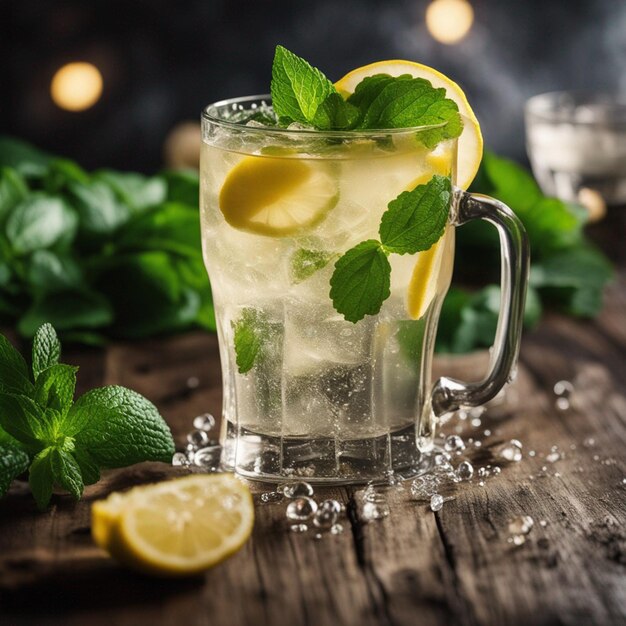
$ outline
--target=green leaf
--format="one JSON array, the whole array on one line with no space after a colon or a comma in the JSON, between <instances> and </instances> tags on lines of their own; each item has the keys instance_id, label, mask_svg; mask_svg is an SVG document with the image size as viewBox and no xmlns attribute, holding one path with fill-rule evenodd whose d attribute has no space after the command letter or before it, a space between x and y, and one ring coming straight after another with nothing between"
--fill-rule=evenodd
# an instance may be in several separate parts
<instances>
[{"instance_id":1,"label":"green leaf","mask_svg":"<svg viewBox=\"0 0 626 626\"><path fill-rule=\"evenodd\" d=\"M281 46L277 46L272 68L271 92L273 108L282 123L298 122L306 124L312 124L319 108L329 95L336 92L333 85L318 69L314 68L307 62Z\"/></svg>"},{"instance_id":2,"label":"green leaf","mask_svg":"<svg viewBox=\"0 0 626 626\"><path fill-rule=\"evenodd\" d=\"M165 201L167 189L166 181L157 176L149 178L137 173L125 173L108 170L101 170L94 175L96 179L104 182L112 188L120 201L126 205L134 212L142 211L146 208L160 204Z\"/></svg>"},{"instance_id":3,"label":"green leaf","mask_svg":"<svg viewBox=\"0 0 626 626\"><path fill-rule=\"evenodd\" d=\"M141 395L131 390L117 386L109 386L90 391L80 397L70 410L63 425L66 436L75 436L76 446L88 450L93 460L101 467L121 467L148 460L170 462L174 449L174 443L169 428L154 405Z\"/></svg>"},{"instance_id":4,"label":"green leaf","mask_svg":"<svg viewBox=\"0 0 626 626\"><path fill-rule=\"evenodd\" d=\"M46 323L39 327L35 334L32 349L32 366L35 379L37 379L40 373L58 363L61 355L61 345L54 327L50 323Z\"/></svg>"},{"instance_id":5,"label":"green leaf","mask_svg":"<svg viewBox=\"0 0 626 626\"><path fill-rule=\"evenodd\" d=\"M408 128L419 126L441 125L439 128L429 130L418 134L417 138L428 147L433 147L443 140L457 137L461 134L463 126L458 107L454 101L446 98L446 91L442 88L434 88L430 82L421 78L414 78L408 75L393 77L384 74L365 78L355 89L355 93L348 98L348 103L355 105L359 111L358 128L369 129Z\"/></svg>"},{"instance_id":6,"label":"green leaf","mask_svg":"<svg viewBox=\"0 0 626 626\"><path fill-rule=\"evenodd\" d=\"M344 316L346 320L356 323L368 314L373 315L379 313L382 303L390 296L390 282L391 266L379 242L374 240L368 240L361 243L344 253L335 264L335 269L330 281L331 288L330 295L335 309Z\"/></svg>"},{"instance_id":7,"label":"green leaf","mask_svg":"<svg viewBox=\"0 0 626 626\"><path fill-rule=\"evenodd\" d=\"M48 447L37 454L34 459L30 467L29 478L29 484L38 508L42 511L46 509L49 503L54 485L54 474L51 460L52 447Z\"/></svg>"},{"instance_id":8,"label":"green leaf","mask_svg":"<svg viewBox=\"0 0 626 626\"><path fill-rule=\"evenodd\" d=\"M197 170L172 170L161 173L167 184L167 202L181 203L197 209L199 205L199 175Z\"/></svg>"},{"instance_id":9,"label":"green leaf","mask_svg":"<svg viewBox=\"0 0 626 626\"><path fill-rule=\"evenodd\" d=\"M234 345L238 370L240 374L246 374L255 366L261 354L265 342L268 337L269 331L267 321L263 314L255 309L251 308L244 308L238 320L231 322L234 334Z\"/></svg>"},{"instance_id":10,"label":"green leaf","mask_svg":"<svg viewBox=\"0 0 626 626\"><path fill-rule=\"evenodd\" d=\"M77 208L80 220L80 228L85 234L98 236L111 234L128 221L131 213L127 206L119 202L110 186L102 181L96 180L88 184L73 183L69 186Z\"/></svg>"},{"instance_id":11,"label":"green leaf","mask_svg":"<svg viewBox=\"0 0 626 626\"><path fill-rule=\"evenodd\" d=\"M70 493L77 502L82 495L84 489L84 485L80 467L70 452L67 451L60 447L55 446L50 453L50 462L54 483L58 485Z\"/></svg>"},{"instance_id":12,"label":"green leaf","mask_svg":"<svg viewBox=\"0 0 626 626\"><path fill-rule=\"evenodd\" d=\"M291 275L293 283L299 283L305 280L327 265L336 254L318 250L302 249L298 249L293 255L291 259Z\"/></svg>"},{"instance_id":13,"label":"green leaf","mask_svg":"<svg viewBox=\"0 0 626 626\"><path fill-rule=\"evenodd\" d=\"M58 194L67 190L71 183L89 184L89 176L82 168L72 161L65 159L54 159L49 166L43 181L43 186L46 192L50 194Z\"/></svg>"},{"instance_id":14,"label":"green leaf","mask_svg":"<svg viewBox=\"0 0 626 626\"><path fill-rule=\"evenodd\" d=\"M36 250L27 261L26 274L26 279L33 291L39 294L83 288L84 281L81 268L77 262L70 256L48 250Z\"/></svg>"},{"instance_id":15,"label":"green leaf","mask_svg":"<svg viewBox=\"0 0 626 626\"><path fill-rule=\"evenodd\" d=\"M80 473L82 474L82 478L85 485L89 485L97 483L100 479L100 470L97 463L95 461L91 456L88 451L80 447L79 447L72 453L80 469Z\"/></svg>"},{"instance_id":16,"label":"green leaf","mask_svg":"<svg viewBox=\"0 0 626 626\"><path fill-rule=\"evenodd\" d=\"M0 166L9 167L15 169L18 173L27 178L40 178L44 176L46 172L52 157L42 151L23 141L7 136L0 136Z\"/></svg>"},{"instance_id":17,"label":"green leaf","mask_svg":"<svg viewBox=\"0 0 626 626\"><path fill-rule=\"evenodd\" d=\"M29 459L28 454L17 445L3 441L0 436L0 498L5 494L13 480L28 469L29 463Z\"/></svg>"},{"instance_id":18,"label":"green leaf","mask_svg":"<svg viewBox=\"0 0 626 626\"><path fill-rule=\"evenodd\" d=\"M426 250L439 240L443 234L448 218L451 195L451 184L449 179L435 174L429 182L423 185L418 185L415 189L401 193L397 198L389 203L388 210L382 215L379 232L383 246L389 251L401 254L413 254L419 251Z\"/></svg>"},{"instance_id":19,"label":"green leaf","mask_svg":"<svg viewBox=\"0 0 626 626\"><path fill-rule=\"evenodd\" d=\"M26 337L32 337L41 325L48 322L60 331L81 328L97 328L109 325L113 320L113 315L111 307L107 300L100 294L86 290L80 291L67 291L43 295L37 299L21 318L18 324L18 328L21 334Z\"/></svg>"},{"instance_id":20,"label":"green leaf","mask_svg":"<svg viewBox=\"0 0 626 626\"><path fill-rule=\"evenodd\" d=\"M45 368L37 377L35 388L35 399L42 409L51 408L58 412L61 418L66 415L72 405L73 401L76 383L76 375L78 367L58 363Z\"/></svg>"},{"instance_id":21,"label":"green leaf","mask_svg":"<svg viewBox=\"0 0 626 626\"><path fill-rule=\"evenodd\" d=\"M0 334L0 392L30 395L33 391L33 385L30 379L29 370L25 360L4 335Z\"/></svg>"},{"instance_id":22,"label":"green leaf","mask_svg":"<svg viewBox=\"0 0 626 626\"><path fill-rule=\"evenodd\" d=\"M116 240L116 246L119 250L128 251L151 251L170 252L174 254L201 257L200 217L197 210L191 209L186 205L178 203L166 203L149 212L139 215L128 223Z\"/></svg>"},{"instance_id":23,"label":"green leaf","mask_svg":"<svg viewBox=\"0 0 626 626\"><path fill-rule=\"evenodd\" d=\"M77 222L76 215L68 205L59 197L48 196L39 192L34 192L14 208L6 223L6 235L15 253L24 254L40 249L50 247L63 240L71 240L76 230Z\"/></svg>"},{"instance_id":24,"label":"green leaf","mask_svg":"<svg viewBox=\"0 0 626 626\"><path fill-rule=\"evenodd\" d=\"M44 411L28 396L4 393L0 393L0 427L26 447L29 452L35 452L41 449L46 437L46 425L43 415Z\"/></svg>"},{"instance_id":25,"label":"green leaf","mask_svg":"<svg viewBox=\"0 0 626 626\"><path fill-rule=\"evenodd\" d=\"M316 110L312 123L316 128L324 130L329 129L338 130L345 129L349 129L355 126L357 122L359 114L358 109L344 100L337 92L333 92L326 97Z\"/></svg>"},{"instance_id":26,"label":"green leaf","mask_svg":"<svg viewBox=\"0 0 626 626\"><path fill-rule=\"evenodd\" d=\"M9 168L0 168L0 223L3 223L14 207L20 203L28 194L28 188L22 176L16 170Z\"/></svg>"}]
</instances>

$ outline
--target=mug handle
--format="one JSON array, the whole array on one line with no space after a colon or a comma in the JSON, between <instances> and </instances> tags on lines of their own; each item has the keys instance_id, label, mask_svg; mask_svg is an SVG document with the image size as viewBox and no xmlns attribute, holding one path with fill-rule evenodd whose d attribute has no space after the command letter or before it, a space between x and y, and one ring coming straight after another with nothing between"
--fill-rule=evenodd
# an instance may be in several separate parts
<instances>
[{"instance_id":1,"label":"mug handle","mask_svg":"<svg viewBox=\"0 0 626 626\"><path fill-rule=\"evenodd\" d=\"M510 380L518 356L522 331L530 255L527 234L521 222L509 207L497 200L481 194L472 194L455 189L456 216L455 225L459 226L475 219L485 220L495 226L499 234L501 257L501 298L499 318L487 376L480 382L467 383L443 376L437 380L432 390L431 401L433 413L437 416L457 410L462 407L472 407L481 405L492 399Z\"/></svg>"}]
</instances>

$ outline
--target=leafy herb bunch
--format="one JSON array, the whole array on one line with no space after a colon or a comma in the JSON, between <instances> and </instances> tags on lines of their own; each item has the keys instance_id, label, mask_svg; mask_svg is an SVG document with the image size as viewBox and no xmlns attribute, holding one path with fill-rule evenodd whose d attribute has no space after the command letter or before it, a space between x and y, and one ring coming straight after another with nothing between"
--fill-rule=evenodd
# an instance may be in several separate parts
<instances>
[{"instance_id":1,"label":"leafy herb bunch","mask_svg":"<svg viewBox=\"0 0 626 626\"><path fill-rule=\"evenodd\" d=\"M28 469L30 487L39 508L46 509L55 486L67 491L77 500L82 496L84 486L99 481L101 468L122 467L144 461L170 461L174 450L174 444L170 430L154 405L138 393L120 386L110 386L90 390L74 402L77 367L59 363L61 345L54 329L49 323L37 329L32 348L32 369L28 368L25 360L4 336L0 334L0 496L4 495L15 478Z\"/></svg>"},{"instance_id":2,"label":"leafy herb bunch","mask_svg":"<svg viewBox=\"0 0 626 626\"><path fill-rule=\"evenodd\" d=\"M51 322L64 339L93 344L103 343L109 337L136 338L184 329L194 325L215 329L209 284L202 259L198 210L198 175L194 172L167 172L151 177L105 170L88 173L72 161L48 155L14 139L0 137L0 324L15 325L23 336L32 337L39 326Z\"/></svg>"}]
</instances>

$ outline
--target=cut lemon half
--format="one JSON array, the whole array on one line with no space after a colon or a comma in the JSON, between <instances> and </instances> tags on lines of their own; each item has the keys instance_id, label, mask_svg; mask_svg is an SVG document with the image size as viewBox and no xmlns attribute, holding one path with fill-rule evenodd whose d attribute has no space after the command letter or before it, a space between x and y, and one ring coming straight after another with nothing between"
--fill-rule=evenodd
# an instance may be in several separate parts
<instances>
[{"instance_id":1,"label":"cut lemon half","mask_svg":"<svg viewBox=\"0 0 626 626\"><path fill-rule=\"evenodd\" d=\"M407 297L407 306L408 312L412 319L419 319L423 317L431 303L438 294L445 293L449 286L453 272L455 229L453 225L448 225L442 237L427 250L417 254L417 259L410 280Z\"/></svg>"},{"instance_id":2,"label":"cut lemon half","mask_svg":"<svg viewBox=\"0 0 626 626\"><path fill-rule=\"evenodd\" d=\"M459 111L464 118L464 127L459 140L457 171L457 185L463 189L467 189L476 175L482 158L483 146L483 141L479 123L462 90L455 82L433 68L414 62L403 60L392 60L378 62L355 69L335 83L337 90L345 96L352 94L357 86L364 78L378 74L387 74L393 76L408 74L416 78L422 78L427 80L436 88L445 88L446 96L458 104Z\"/></svg>"},{"instance_id":3,"label":"cut lemon half","mask_svg":"<svg viewBox=\"0 0 626 626\"><path fill-rule=\"evenodd\" d=\"M231 474L215 474L190 476L156 484L136 488L125 494L113 494L107 500L95 503L92 508L92 535L96 543L121 562L140 571L163 576L184 576L197 574L227 558L242 547L250 536L254 520L254 509L251 494L246 485Z\"/></svg>"},{"instance_id":4,"label":"cut lemon half","mask_svg":"<svg viewBox=\"0 0 626 626\"><path fill-rule=\"evenodd\" d=\"M311 163L300 159L263 156L246 156L227 175L219 196L219 207L226 221L234 228L256 234L278 237L292 236L308 230L321 221L336 204L339 195L337 178L329 164L321 162Z\"/></svg>"}]
</instances>

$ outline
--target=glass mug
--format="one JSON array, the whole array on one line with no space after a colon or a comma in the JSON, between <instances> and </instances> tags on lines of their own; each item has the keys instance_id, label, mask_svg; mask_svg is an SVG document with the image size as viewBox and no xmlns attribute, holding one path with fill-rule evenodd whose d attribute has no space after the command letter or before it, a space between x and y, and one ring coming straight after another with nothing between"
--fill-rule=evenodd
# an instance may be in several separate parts
<instances>
[{"instance_id":1,"label":"glass mug","mask_svg":"<svg viewBox=\"0 0 626 626\"><path fill-rule=\"evenodd\" d=\"M390 254L391 274L390 295L377 313L352 324L334 309L329 293L334 264L341 254L364 240L377 239L381 215L401 192L428 181L435 173L455 180L457 140L445 140L430 150L418 139L433 127L381 131L351 132L280 129L237 121L249 111L261 113L271 100L268 96L227 100L208 106L202 115L201 210L203 253L213 292L223 378L222 466L250 478L277 481L297 477L320 483L355 483L383 479L392 473L406 479L427 469L438 417L457 408L483 405L506 384L519 352L529 259L527 239L522 225L510 209L497 200L452 188L448 225L430 262L420 262L420 254ZM502 268L502 304L488 376L479 383L466 383L445 377L431 383L431 367L439 312L452 276L455 228L475 218L495 224L500 237Z\"/></svg>"}]
</instances>

